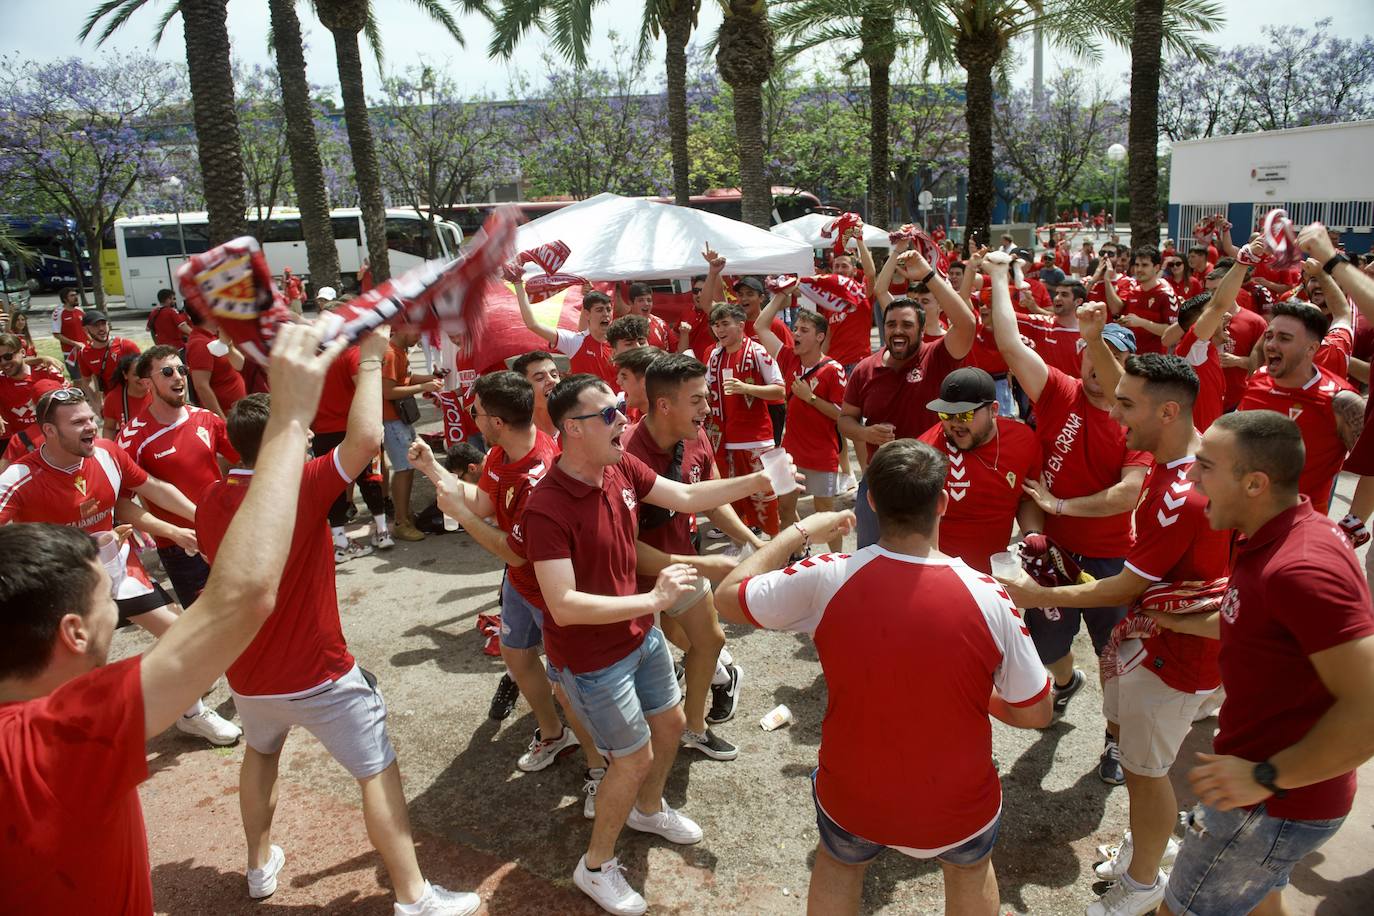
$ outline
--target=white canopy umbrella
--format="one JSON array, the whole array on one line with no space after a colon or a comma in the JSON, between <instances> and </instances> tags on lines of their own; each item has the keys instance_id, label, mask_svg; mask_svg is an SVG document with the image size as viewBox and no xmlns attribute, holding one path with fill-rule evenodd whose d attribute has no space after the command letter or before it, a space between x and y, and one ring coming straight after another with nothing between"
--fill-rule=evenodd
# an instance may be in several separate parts
<instances>
[{"instance_id":1,"label":"white canopy umbrella","mask_svg":"<svg viewBox=\"0 0 1374 916\"><path fill-rule=\"evenodd\" d=\"M770 231L777 235L806 243L814 249L829 248L834 244L834 237L826 238L822 236L822 230L837 217L830 215L812 213L773 226ZM866 245L871 248L877 247L890 248L891 244L888 232L876 226L865 223L863 227L863 238Z\"/></svg>"},{"instance_id":2,"label":"white canopy umbrella","mask_svg":"<svg viewBox=\"0 0 1374 916\"><path fill-rule=\"evenodd\" d=\"M725 271L730 276L780 274L810 275L815 272L811 246L726 217L684 207L604 193L533 220L518 229L516 246L521 252L558 239L566 243L572 252L560 272L598 281L678 279L703 274L707 267L700 254L707 243L728 261ZM526 265L527 276L539 272L538 266Z\"/></svg>"}]
</instances>

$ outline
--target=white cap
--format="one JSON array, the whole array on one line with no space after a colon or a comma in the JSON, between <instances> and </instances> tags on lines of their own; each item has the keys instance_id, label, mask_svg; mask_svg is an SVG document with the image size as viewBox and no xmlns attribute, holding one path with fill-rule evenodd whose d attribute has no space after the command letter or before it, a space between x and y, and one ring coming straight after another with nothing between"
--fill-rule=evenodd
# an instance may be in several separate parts
<instances>
[{"instance_id":1,"label":"white cap","mask_svg":"<svg viewBox=\"0 0 1374 916\"><path fill-rule=\"evenodd\" d=\"M329 300L331 301L337 298L337 293L335 289L331 287L322 287L317 291L315 299L320 300Z\"/></svg>"}]
</instances>

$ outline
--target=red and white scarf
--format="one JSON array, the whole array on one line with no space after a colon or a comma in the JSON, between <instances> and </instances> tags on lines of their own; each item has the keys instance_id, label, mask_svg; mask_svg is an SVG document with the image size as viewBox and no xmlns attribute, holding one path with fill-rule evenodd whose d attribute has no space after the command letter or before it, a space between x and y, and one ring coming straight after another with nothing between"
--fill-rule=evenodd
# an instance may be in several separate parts
<instances>
[{"instance_id":1,"label":"red and white scarf","mask_svg":"<svg viewBox=\"0 0 1374 916\"><path fill-rule=\"evenodd\" d=\"M1228 578L1220 578L1208 581L1160 582L1148 587L1136 601L1127 617L1114 627L1101 657L1101 669L1106 680L1129 672L1144 660L1145 654L1142 646L1127 642L1160 635L1161 627L1143 612L1150 611L1172 614L1191 614L1211 612L1219 609L1228 589Z\"/></svg>"}]
</instances>

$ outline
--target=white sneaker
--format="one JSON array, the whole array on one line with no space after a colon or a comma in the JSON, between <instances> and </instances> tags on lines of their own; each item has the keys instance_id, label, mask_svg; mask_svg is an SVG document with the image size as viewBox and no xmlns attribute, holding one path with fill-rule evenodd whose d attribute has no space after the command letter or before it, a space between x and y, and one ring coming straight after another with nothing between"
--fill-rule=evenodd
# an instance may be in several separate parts
<instances>
[{"instance_id":1,"label":"white sneaker","mask_svg":"<svg viewBox=\"0 0 1374 916\"><path fill-rule=\"evenodd\" d=\"M1085 916L1145 916L1155 911L1164 898L1167 880L1162 870L1157 875L1153 885L1142 890L1133 890L1124 879L1116 883L1100 898L1085 909Z\"/></svg>"},{"instance_id":2,"label":"white sneaker","mask_svg":"<svg viewBox=\"0 0 1374 916\"><path fill-rule=\"evenodd\" d=\"M265 867L247 870L248 893L250 897L256 899L265 898L272 895L277 888L277 877L284 865L285 860L282 848L274 844L270 848L269 859Z\"/></svg>"},{"instance_id":3,"label":"white sneaker","mask_svg":"<svg viewBox=\"0 0 1374 916\"><path fill-rule=\"evenodd\" d=\"M1106 880L1117 880L1127 872L1132 857L1133 845L1131 831L1127 830L1122 843L1110 846L1099 846L1098 851L1107 859L1094 866L1094 872L1100 878ZM1170 866L1176 859L1181 845L1174 837L1169 836L1160 866Z\"/></svg>"},{"instance_id":4,"label":"white sneaker","mask_svg":"<svg viewBox=\"0 0 1374 916\"><path fill-rule=\"evenodd\" d=\"M450 891L440 886L426 882L426 891L420 900L412 904L395 903L393 909L395 916L470 916L477 911L481 904L481 898L475 893Z\"/></svg>"},{"instance_id":5,"label":"white sneaker","mask_svg":"<svg viewBox=\"0 0 1374 916\"><path fill-rule=\"evenodd\" d=\"M335 545L335 560L337 566L351 560L371 555L373 551L372 547L356 543L350 541L347 546Z\"/></svg>"},{"instance_id":6,"label":"white sneaker","mask_svg":"<svg viewBox=\"0 0 1374 916\"><path fill-rule=\"evenodd\" d=\"M239 727L223 718L209 707L204 707L199 714L190 717L183 715L176 720L176 728L185 733L198 736L217 746L230 746L237 742L242 733Z\"/></svg>"},{"instance_id":7,"label":"white sneaker","mask_svg":"<svg viewBox=\"0 0 1374 916\"><path fill-rule=\"evenodd\" d=\"M584 802L584 819L594 820L596 811L596 796L601 780L605 777L606 768L586 769L583 791L585 795Z\"/></svg>"},{"instance_id":8,"label":"white sneaker","mask_svg":"<svg viewBox=\"0 0 1374 916\"><path fill-rule=\"evenodd\" d=\"M542 770L556 761L558 757L580 746L580 742L570 728L565 726L557 738L547 740L543 738L539 729L537 729L527 752L517 760L517 767L524 772L533 772Z\"/></svg>"},{"instance_id":9,"label":"white sneaker","mask_svg":"<svg viewBox=\"0 0 1374 916\"><path fill-rule=\"evenodd\" d=\"M703 831L695 822L670 807L664 800L660 811L654 814L645 814L640 812L636 804L632 809L627 820L627 826L641 832L656 834L674 843L681 844L692 844L702 841Z\"/></svg>"},{"instance_id":10,"label":"white sneaker","mask_svg":"<svg viewBox=\"0 0 1374 916\"><path fill-rule=\"evenodd\" d=\"M574 872L574 884L607 912L619 916L640 916L646 912L647 905L643 897L630 886L624 876L622 867L616 858L608 859L597 872L587 868L584 855L579 861Z\"/></svg>"},{"instance_id":11,"label":"white sneaker","mask_svg":"<svg viewBox=\"0 0 1374 916\"><path fill-rule=\"evenodd\" d=\"M390 549L394 547L395 543L389 529L388 531L379 533L374 531L371 537L371 544L374 549Z\"/></svg>"}]
</instances>

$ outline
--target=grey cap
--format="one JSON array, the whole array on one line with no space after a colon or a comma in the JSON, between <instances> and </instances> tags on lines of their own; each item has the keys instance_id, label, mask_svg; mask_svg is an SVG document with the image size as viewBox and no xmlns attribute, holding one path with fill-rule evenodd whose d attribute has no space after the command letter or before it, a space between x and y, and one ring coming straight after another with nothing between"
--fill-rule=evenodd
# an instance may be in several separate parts
<instances>
[{"instance_id":1,"label":"grey cap","mask_svg":"<svg viewBox=\"0 0 1374 916\"><path fill-rule=\"evenodd\" d=\"M1103 340L1120 352L1133 353L1137 352L1137 344L1135 336L1132 330L1122 325L1115 323L1107 323L1104 328L1102 334Z\"/></svg>"}]
</instances>

